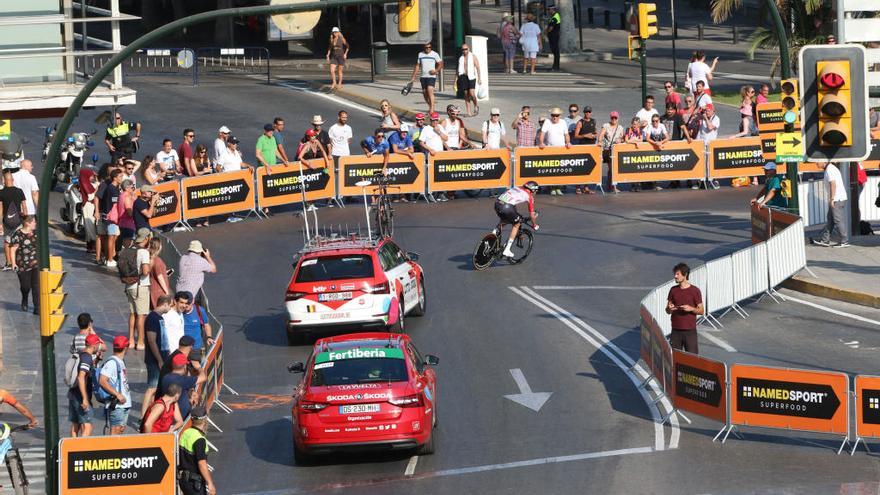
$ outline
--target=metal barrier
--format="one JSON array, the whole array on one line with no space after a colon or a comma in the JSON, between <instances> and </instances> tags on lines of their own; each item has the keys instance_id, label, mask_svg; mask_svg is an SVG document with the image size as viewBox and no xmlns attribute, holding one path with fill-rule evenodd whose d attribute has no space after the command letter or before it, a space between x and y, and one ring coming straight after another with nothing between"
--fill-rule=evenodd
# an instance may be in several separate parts
<instances>
[{"instance_id":1,"label":"metal barrier","mask_svg":"<svg viewBox=\"0 0 880 495\"><path fill-rule=\"evenodd\" d=\"M799 271L806 266L804 231L804 221L800 219L769 239L766 243L768 259L773 261L768 263L769 269L769 282L771 290L785 280Z\"/></svg>"},{"instance_id":2,"label":"metal barrier","mask_svg":"<svg viewBox=\"0 0 880 495\"><path fill-rule=\"evenodd\" d=\"M812 181L799 183L800 212L806 227L825 224L828 210L828 191L823 180ZM880 209L874 205L878 197L878 188L880 188L880 176L869 176L859 199L859 209L862 220L871 221L880 221Z\"/></svg>"},{"instance_id":3,"label":"metal barrier","mask_svg":"<svg viewBox=\"0 0 880 495\"><path fill-rule=\"evenodd\" d=\"M212 75L236 73L253 74L265 74L268 84L271 80L270 53L266 47L245 47L231 48L207 47L198 49L196 60L194 78L194 85L198 85L200 77Z\"/></svg>"},{"instance_id":4,"label":"metal barrier","mask_svg":"<svg viewBox=\"0 0 880 495\"><path fill-rule=\"evenodd\" d=\"M733 291L734 302L739 302L769 291L769 270L767 249L766 244L760 243L731 254Z\"/></svg>"},{"instance_id":5,"label":"metal barrier","mask_svg":"<svg viewBox=\"0 0 880 495\"><path fill-rule=\"evenodd\" d=\"M727 282L733 279L733 264L731 255L710 261L705 265L707 272L707 281L705 287L704 302L705 314L721 326L720 321L712 315L713 313L730 308L736 309L736 302L734 296L733 284Z\"/></svg>"}]
</instances>

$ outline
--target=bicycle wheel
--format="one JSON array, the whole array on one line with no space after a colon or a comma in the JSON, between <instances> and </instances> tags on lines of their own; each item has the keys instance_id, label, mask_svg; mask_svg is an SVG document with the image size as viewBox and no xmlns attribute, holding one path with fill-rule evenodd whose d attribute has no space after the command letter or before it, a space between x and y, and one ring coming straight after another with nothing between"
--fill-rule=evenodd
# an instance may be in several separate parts
<instances>
[{"instance_id":1,"label":"bicycle wheel","mask_svg":"<svg viewBox=\"0 0 880 495\"><path fill-rule=\"evenodd\" d=\"M509 258L511 264L517 264L522 262L527 258L531 251L533 246L533 235L531 231L523 226L521 226L513 244L510 249L514 252L514 257Z\"/></svg>"},{"instance_id":2,"label":"bicycle wheel","mask_svg":"<svg viewBox=\"0 0 880 495\"><path fill-rule=\"evenodd\" d=\"M474 251L472 261L474 268L479 271L488 268L493 263L498 252L498 239L497 235L493 233L489 233L481 239Z\"/></svg>"},{"instance_id":3,"label":"bicycle wheel","mask_svg":"<svg viewBox=\"0 0 880 495\"><path fill-rule=\"evenodd\" d=\"M17 448L12 448L7 454L6 459L7 467L14 491L15 495L28 495L28 480L22 464L20 456Z\"/></svg>"}]
</instances>

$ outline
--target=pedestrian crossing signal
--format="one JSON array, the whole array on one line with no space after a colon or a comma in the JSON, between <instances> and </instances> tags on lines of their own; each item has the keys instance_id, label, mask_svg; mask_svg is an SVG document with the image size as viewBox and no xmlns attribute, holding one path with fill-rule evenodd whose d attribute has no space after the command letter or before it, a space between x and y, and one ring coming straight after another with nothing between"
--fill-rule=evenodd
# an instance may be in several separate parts
<instances>
[{"instance_id":1,"label":"pedestrian crossing signal","mask_svg":"<svg viewBox=\"0 0 880 495\"><path fill-rule=\"evenodd\" d=\"M639 36L644 39L646 39L658 33L658 19L655 14L656 10L656 4L652 3L640 3L638 6L639 30Z\"/></svg>"},{"instance_id":2,"label":"pedestrian crossing signal","mask_svg":"<svg viewBox=\"0 0 880 495\"><path fill-rule=\"evenodd\" d=\"M66 296L63 290L63 280L66 274L62 269L61 257L54 256L50 257L49 269L42 269L39 274L40 332L42 337L50 337L59 331L63 325L66 317L63 311L63 306Z\"/></svg>"},{"instance_id":3,"label":"pedestrian crossing signal","mask_svg":"<svg viewBox=\"0 0 880 495\"><path fill-rule=\"evenodd\" d=\"M398 31L402 34L408 34L417 33L419 30L419 0L400 0L398 3L398 11L399 15L398 26Z\"/></svg>"}]
</instances>

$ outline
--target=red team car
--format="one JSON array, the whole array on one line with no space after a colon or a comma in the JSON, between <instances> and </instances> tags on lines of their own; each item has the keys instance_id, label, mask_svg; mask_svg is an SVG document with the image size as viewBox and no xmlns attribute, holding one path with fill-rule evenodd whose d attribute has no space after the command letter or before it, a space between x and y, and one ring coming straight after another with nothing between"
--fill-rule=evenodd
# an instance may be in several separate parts
<instances>
[{"instance_id":1,"label":"red team car","mask_svg":"<svg viewBox=\"0 0 880 495\"><path fill-rule=\"evenodd\" d=\"M316 342L307 363L296 363L287 368L294 373L305 373L293 394L292 425L295 462L302 463L315 454L368 449L389 450L415 449L418 454L432 454L434 449L434 427L436 423L436 377L432 366L439 364L437 357L429 355L422 356L406 335L391 333L357 333L320 339Z\"/></svg>"},{"instance_id":2,"label":"red team car","mask_svg":"<svg viewBox=\"0 0 880 495\"><path fill-rule=\"evenodd\" d=\"M406 314L423 315L426 309L424 274L415 254L405 252L389 237L377 240L352 237L345 239L312 241L302 250L285 295L285 304L288 315L286 328L289 344L294 345L302 342L312 333L374 329L379 330L392 329L402 333Z\"/></svg>"}]
</instances>

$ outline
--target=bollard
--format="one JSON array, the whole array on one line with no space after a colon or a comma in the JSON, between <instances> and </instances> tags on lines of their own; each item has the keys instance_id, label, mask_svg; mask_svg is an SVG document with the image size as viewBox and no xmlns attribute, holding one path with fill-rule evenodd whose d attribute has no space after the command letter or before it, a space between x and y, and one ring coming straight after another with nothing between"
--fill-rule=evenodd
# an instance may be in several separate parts
<instances>
[{"instance_id":1,"label":"bollard","mask_svg":"<svg viewBox=\"0 0 880 495\"><path fill-rule=\"evenodd\" d=\"M587 10L588 14L588 23L591 25L595 24L594 23L594 11L593 7L589 7Z\"/></svg>"},{"instance_id":2,"label":"bollard","mask_svg":"<svg viewBox=\"0 0 880 495\"><path fill-rule=\"evenodd\" d=\"M739 33L738 26L734 25L732 28L733 36L733 44L738 44L739 40Z\"/></svg>"},{"instance_id":3,"label":"bollard","mask_svg":"<svg viewBox=\"0 0 880 495\"><path fill-rule=\"evenodd\" d=\"M703 41L704 37L704 25L702 24L698 24L698 41Z\"/></svg>"},{"instance_id":4,"label":"bollard","mask_svg":"<svg viewBox=\"0 0 880 495\"><path fill-rule=\"evenodd\" d=\"M620 29L623 30L628 31L627 20L626 13L622 12L620 14Z\"/></svg>"},{"instance_id":5,"label":"bollard","mask_svg":"<svg viewBox=\"0 0 880 495\"><path fill-rule=\"evenodd\" d=\"M604 27L606 28L610 28L610 12L609 10L605 10L604 15Z\"/></svg>"}]
</instances>

